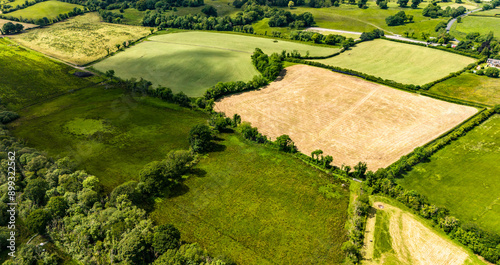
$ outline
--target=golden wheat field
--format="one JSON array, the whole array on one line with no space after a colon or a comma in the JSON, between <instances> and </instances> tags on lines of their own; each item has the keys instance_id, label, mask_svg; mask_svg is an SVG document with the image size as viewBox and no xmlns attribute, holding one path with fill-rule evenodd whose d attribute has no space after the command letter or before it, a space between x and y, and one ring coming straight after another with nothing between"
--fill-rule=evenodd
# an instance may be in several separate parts
<instances>
[{"instance_id":1,"label":"golden wheat field","mask_svg":"<svg viewBox=\"0 0 500 265\"><path fill-rule=\"evenodd\" d=\"M122 25L106 23L101 22L98 13L89 13L82 16L78 16L50 26L42 28L30 30L29 32L14 36L11 38L23 45L35 50L62 60L79 65L83 65L100 59L108 55L108 51L113 52L117 50L116 45L134 41L150 34L150 29L145 27Z\"/></svg>"},{"instance_id":2,"label":"golden wheat field","mask_svg":"<svg viewBox=\"0 0 500 265\"><path fill-rule=\"evenodd\" d=\"M361 161L366 162L370 170L386 167L415 148L423 145L447 131L477 112L475 108L450 103L398 90L366 81L362 79L333 72L325 69L303 65L295 65L285 69L283 78L260 90L226 97L216 102L215 111L224 112L229 118L237 112L246 121L257 127L259 131L273 140L284 134L289 135L301 152L308 154L317 149L323 150L325 155L332 155L336 166L344 164L352 166Z\"/></svg>"}]
</instances>

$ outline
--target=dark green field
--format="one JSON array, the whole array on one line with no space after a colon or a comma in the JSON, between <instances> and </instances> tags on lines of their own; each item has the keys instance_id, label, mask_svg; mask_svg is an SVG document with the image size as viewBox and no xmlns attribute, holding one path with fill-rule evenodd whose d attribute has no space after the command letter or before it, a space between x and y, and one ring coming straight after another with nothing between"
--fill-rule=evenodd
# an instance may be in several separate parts
<instances>
[{"instance_id":1,"label":"dark green field","mask_svg":"<svg viewBox=\"0 0 500 265\"><path fill-rule=\"evenodd\" d=\"M484 228L496 232L500 232L500 177L500 131L500 115L496 115L456 141L445 147L432 156L429 162L417 165L399 183L409 189L413 189L429 198L429 200L439 206L446 206L456 217L465 222L472 221Z\"/></svg>"},{"instance_id":2,"label":"dark green field","mask_svg":"<svg viewBox=\"0 0 500 265\"><path fill-rule=\"evenodd\" d=\"M26 141L30 146L47 151L49 155L55 158L69 156L78 162L80 168L100 178L103 184L108 190L128 180L137 179L138 173L146 163L156 160L160 160L172 149L189 149L187 137L189 130L193 125L205 122L207 118L205 114L193 111L149 97L135 97L119 89L107 89L103 86L97 86L63 96L49 102L31 107L18 112L23 117L8 125L15 136Z\"/></svg>"},{"instance_id":3,"label":"dark green field","mask_svg":"<svg viewBox=\"0 0 500 265\"><path fill-rule=\"evenodd\" d=\"M69 90L91 86L98 80L95 78L79 78L72 75L75 69L47 58L37 52L29 51L6 39L0 39L0 56L1 60L0 67L0 97L3 104L12 109L18 109L31 104L42 101L53 96L66 92Z\"/></svg>"},{"instance_id":4,"label":"dark green field","mask_svg":"<svg viewBox=\"0 0 500 265\"><path fill-rule=\"evenodd\" d=\"M328 199L319 192L320 187L324 187L333 182L329 177L305 165L294 157L258 144L247 143L234 135L223 135L224 140L218 143L226 147L224 151L210 153L206 159L201 160L197 167L200 174L191 176L185 183L187 187L185 194L158 202L152 216L158 223L171 223L178 227L184 240L191 242L198 242L214 256L225 255L230 257L239 264L337 264L342 262L344 255L340 248L342 243L347 239L344 227L347 217L347 209L349 201L349 186L342 188L340 183L334 183L330 189L334 199Z\"/></svg>"}]
</instances>

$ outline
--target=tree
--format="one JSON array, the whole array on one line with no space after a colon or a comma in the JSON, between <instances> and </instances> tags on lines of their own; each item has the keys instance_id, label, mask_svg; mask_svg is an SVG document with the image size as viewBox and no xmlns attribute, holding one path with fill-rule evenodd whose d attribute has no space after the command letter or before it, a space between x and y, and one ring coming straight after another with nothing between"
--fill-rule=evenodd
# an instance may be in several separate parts
<instances>
[{"instance_id":1,"label":"tree","mask_svg":"<svg viewBox=\"0 0 500 265\"><path fill-rule=\"evenodd\" d=\"M323 165L326 167L330 166L330 165L333 161L333 157L329 155L328 155L324 157L323 160Z\"/></svg>"},{"instance_id":2,"label":"tree","mask_svg":"<svg viewBox=\"0 0 500 265\"><path fill-rule=\"evenodd\" d=\"M113 78L115 74L115 71L113 70L109 70L105 72L105 76L109 78Z\"/></svg>"},{"instance_id":3,"label":"tree","mask_svg":"<svg viewBox=\"0 0 500 265\"><path fill-rule=\"evenodd\" d=\"M28 182L24 192L24 196L25 196L31 200L37 205L42 206L45 200L45 194L48 188L48 184L47 183L44 179L38 178Z\"/></svg>"},{"instance_id":4,"label":"tree","mask_svg":"<svg viewBox=\"0 0 500 265\"><path fill-rule=\"evenodd\" d=\"M460 17L457 17L457 23L461 23L462 21L462 17L458 16Z\"/></svg>"},{"instance_id":5,"label":"tree","mask_svg":"<svg viewBox=\"0 0 500 265\"><path fill-rule=\"evenodd\" d=\"M42 209L37 209L30 213L26 219L26 224L28 228L32 233L45 234L46 230L46 227L48 223L51 219L51 215L46 210Z\"/></svg>"},{"instance_id":6,"label":"tree","mask_svg":"<svg viewBox=\"0 0 500 265\"><path fill-rule=\"evenodd\" d=\"M410 0L398 0L397 3L400 7L406 7L409 1Z\"/></svg>"},{"instance_id":7,"label":"tree","mask_svg":"<svg viewBox=\"0 0 500 265\"><path fill-rule=\"evenodd\" d=\"M365 174L367 169L367 164L364 162L359 162L358 164L354 166L354 170L353 175L354 178L363 179L365 178Z\"/></svg>"},{"instance_id":8,"label":"tree","mask_svg":"<svg viewBox=\"0 0 500 265\"><path fill-rule=\"evenodd\" d=\"M295 5L293 1L289 1L288 6L291 10L294 6Z\"/></svg>"},{"instance_id":9,"label":"tree","mask_svg":"<svg viewBox=\"0 0 500 265\"><path fill-rule=\"evenodd\" d=\"M417 6L423 1L421 0L412 0L411 8L415 9L419 7Z\"/></svg>"},{"instance_id":10,"label":"tree","mask_svg":"<svg viewBox=\"0 0 500 265\"><path fill-rule=\"evenodd\" d=\"M290 152L295 152L296 150L294 143L288 135L282 135L278 137L277 136L276 143L281 151Z\"/></svg>"},{"instance_id":11,"label":"tree","mask_svg":"<svg viewBox=\"0 0 500 265\"><path fill-rule=\"evenodd\" d=\"M68 202L65 197L60 196L56 196L50 198L48 203L47 204L46 209L49 210L52 215L57 218L61 218L65 216L66 215L66 211L69 207Z\"/></svg>"},{"instance_id":12,"label":"tree","mask_svg":"<svg viewBox=\"0 0 500 265\"><path fill-rule=\"evenodd\" d=\"M189 135L189 142L192 150L199 153L203 153L209 151L210 151L211 142L210 144L210 142L212 138L211 132L208 126L204 124L197 124L190 130Z\"/></svg>"},{"instance_id":13,"label":"tree","mask_svg":"<svg viewBox=\"0 0 500 265\"><path fill-rule=\"evenodd\" d=\"M22 31L24 28L25 27L21 24L17 23L15 24L11 22L8 22L3 25L2 30L3 34L7 35L12 34L18 33Z\"/></svg>"},{"instance_id":14,"label":"tree","mask_svg":"<svg viewBox=\"0 0 500 265\"><path fill-rule=\"evenodd\" d=\"M323 154L323 151L319 149L316 150L311 153L311 157L315 160L319 161L319 155ZM315 157L316 155L316 159Z\"/></svg>"},{"instance_id":15,"label":"tree","mask_svg":"<svg viewBox=\"0 0 500 265\"><path fill-rule=\"evenodd\" d=\"M216 17L218 16L216 8L212 6L208 5L206 5L201 11L208 17Z\"/></svg>"},{"instance_id":16,"label":"tree","mask_svg":"<svg viewBox=\"0 0 500 265\"><path fill-rule=\"evenodd\" d=\"M152 245L155 252L159 255L161 255L170 249L177 249L180 245L180 234L179 230L169 223L165 225L161 225L156 227L153 237L153 241Z\"/></svg>"},{"instance_id":17,"label":"tree","mask_svg":"<svg viewBox=\"0 0 500 265\"><path fill-rule=\"evenodd\" d=\"M498 68L492 67L490 67L486 69L484 73L486 76L494 78L498 78L500 73L500 70Z\"/></svg>"}]
</instances>

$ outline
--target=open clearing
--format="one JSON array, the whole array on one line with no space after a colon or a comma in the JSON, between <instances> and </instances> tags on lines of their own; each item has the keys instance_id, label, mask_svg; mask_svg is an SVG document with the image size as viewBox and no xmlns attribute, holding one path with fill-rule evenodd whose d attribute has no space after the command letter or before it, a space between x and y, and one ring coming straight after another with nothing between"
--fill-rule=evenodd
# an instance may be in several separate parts
<instances>
[{"instance_id":1,"label":"open clearing","mask_svg":"<svg viewBox=\"0 0 500 265\"><path fill-rule=\"evenodd\" d=\"M437 84L430 88L429 92L436 94L477 102L493 105L500 104L500 80L496 78L490 78L485 76L481 76L471 73L464 73L459 76L447 80Z\"/></svg>"},{"instance_id":2,"label":"open clearing","mask_svg":"<svg viewBox=\"0 0 500 265\"><path fill-rule=\"evenodd\" d=\"M108 54L107 49L112 52L117 50L115 44L121 44L126 41L134 41L150 34L149 28L105 23L100 22L100 16L96 13L89 13L82 16L78 16L43 28L30 30L29 32L14 36L13 39L21 44L41 52L69 62L81 65L86 64L104 57Z\"/></svg>"},{"instance_id":3,"label":"open clearing","mask_svg":"<svg viewBox=\"0 0 500 265\"><path fill-rule=\"evenodd\" d=\"M167 103L155 98L133 96L120 89L107 89L103 86L96 86L65 95L51 101L24 109L19 112L21 118L9 124L9 128L17 138L25 140L29 146L46 151L49 156L56 158L68 156L78 163L78 167L100 178L101 183L105 186L107 191L129 180L137 180L139 171L149 162L163 159L170 150L179 149L188 149L189 145L187 137L189 130L196 124L206 122L206 114L182 108L177 105Z\"/></svg>"},{"instance_id":4,"label":"open clearing","mask_svg":"<svg viewBox=\"0 0 500 265\"><path fill-rule=\"evenodd\" d=\"M498 192L500 188L500 166L498 162L500 158L500 116L496 115L454 142L434 154L427 163L420 163L402 179L397 181L406 188L415 190L421 194L427 196L435 205L447 207L454 216L465 222L470 221L478 224L483 228L498 233L500 232L500 196Z\"/></svg>"},{"instance_id":5,"label":"open clearing","mask_svg":"<svg viewBox=\"0 0 500 265\"><path fill-rule=\"evenodd\" d=\"M215 110L226 113L229 118L236 113L242 116L242 120L250 122L264 134L274 139L283 134L289 135L301 152L308 154L317 149L323 150L326 155L333 155L334 164L340 166L343 162L351 166L361 161L367 162L369 170L374 170L387 166L415 148L428 142L477 112L474 108L453 104L398 90L320 68L302 65L295 65L285 69L286 73L283 80L274 82L266 88L224 98L216 103Z\"/></svg>"},{"instance_id":6,"label":"open clearing","mask_svg":"<svg viewBox=\"0 0 500 265\"><path fill-rule=\"evenodd\" d=\"M7 14L5 15L18 18L31 19L35 20L44 18L45 17L52 19L56 18L59 14L63 14L71 12L76 7L84 10L84 7L80 5L74 4L53 0L47 0L49 1L40 2L36 4L23 9L21 9Z\"/></svg>"},{"instance_id":7,"label":"open clearing","mask_svg":"<svg viewBox=\"0 0 500 265\"><path fill-rule=\"evenodd\" d=\"M0 58L2 58L0 65L0 96L2 103L11 109L15 110L26 106L32 104L46 100L46 99L71 90L91 86L99 79L95 77L89 78L78 78L71 74L76 70L68 66L50 59L36 52L27 50L12 42L6 38L0 39Z\"/></svg>"},{"instance_id":8,"label":"open clearing","mask_svg":"<svg viewBox=\"0 0 500 265\"><path fill-rule=\"evenodd\" d=\"M0 19L0 28L2 28L4 24L9 23L7 22L11 22L15 24L21 24L25 27L23 28L26 29L38 27L38 25L33 24L25 23L14 21L7 20L3 19Z\"/></svg>"},{"instance_id":9,"label":"open clearing","mask_svg":"<svg viewBox=\"0 0 500 265\"><path fill-rule=\"evenodd\" d=\"M375 233L374 239L365 246L364 250L371 249L374 254L365 256L364 264L419 264L423 265L430 264L447 264L451 265L468 264L485 264L469 251L458 245L448 238L444 233L436 231L429 225L427 221L408 212L385 202L377 202L372 205L376 211L375 217L376 221L369 228L367 225L367 233ZM390 200L386 198L379 198L386 202Z\"/></svg>"},{"instance_id":10,"label":"open clearing","mask_svg":"<svg viewBox=\"0 0 500 265\"><path fill-rule=\"evenodd\" d=\"M458 71L476 60L463 56L430 48L384 40L375 40L357 44L354 48L334 57L315 61L328 65L336 66L351 69L379 77L396 81L405 84L409 84L422 85L443 77L452 72Z\"/></svg>"},{"instance_id":11,"label":"open clearing","mask_svg":"<svg viewBox=\"0 0 500 265\"><path fill-rule=\"evenodd\" d=\"M472 16L468 16L463 18L461 23L455 23L452 27L450 33L455 35L464 39L467 33L475 32L479 32L481 34L488 34L491 30L494 34L494 36L498 38L500 35L500 17L486 17ZM497 10L498 14L500 11Z\"/></svg>"},{"instance_id":12,"label":"open clearing","mask_svg":"<svg viewBox=\"0 0 500 265\"><path fill-rule=\"evenodd\" d=\"M217 142L225 147L223 151L211 153L196 166L197 175L192 175L184 182L186 191L180 195L157 203L151 217L160 224L172 223L181 231L182 239L191 242L198 242L214 256L226 255L239 264L340 264L345 256L340 246L347 240L345 225L349 200L349 186L341 187L341 183L335 182L328 176L304 164L292 156L269 148L265 146L241 140L237 135L222 135L223 141ZM327 198L319 192L320 187L328 185L335 198Z\"/></svg>"},{"instance_id":13,"label":"open clearing","mask_svg":"<svg viewBox=\"0 0 500 265\"><path fill-rule=\"evenodd\" d=\"M201 96L205 90L219 82L236 81L247 81L259 74L251 62L250 56L257 47L262 49L267 54L284 50L290 51L298 50L302 55L309 51L311 55L327 55L335 53L338 49L277 40L266 38L259 38L234 34L199 32L183 32L172 34L166 34L154 36L145 41L94 65L97 70L104 71L111 69L115 70L116 75L122 78L143 78L150 81L154 84L169 87L175 92L183 91L189 96Z\"/></svg>"}]
</instances>

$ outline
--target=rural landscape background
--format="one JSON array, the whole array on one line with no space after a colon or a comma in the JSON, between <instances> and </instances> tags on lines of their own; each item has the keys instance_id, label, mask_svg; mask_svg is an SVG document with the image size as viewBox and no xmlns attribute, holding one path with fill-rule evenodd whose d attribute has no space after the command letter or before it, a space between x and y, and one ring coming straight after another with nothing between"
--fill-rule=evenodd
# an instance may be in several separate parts
<instances>
[{"instance_id":1,"label":"rural landscape background","mask_svg":"<svg viewBox=\"0 0 500 265\"><path fill-rule=\"evenodd\" d=\"M173 264L178 265L293 264L500 264L500 0L91 0L0 0L0 264Z\"/></svg>"}]
</instances>

